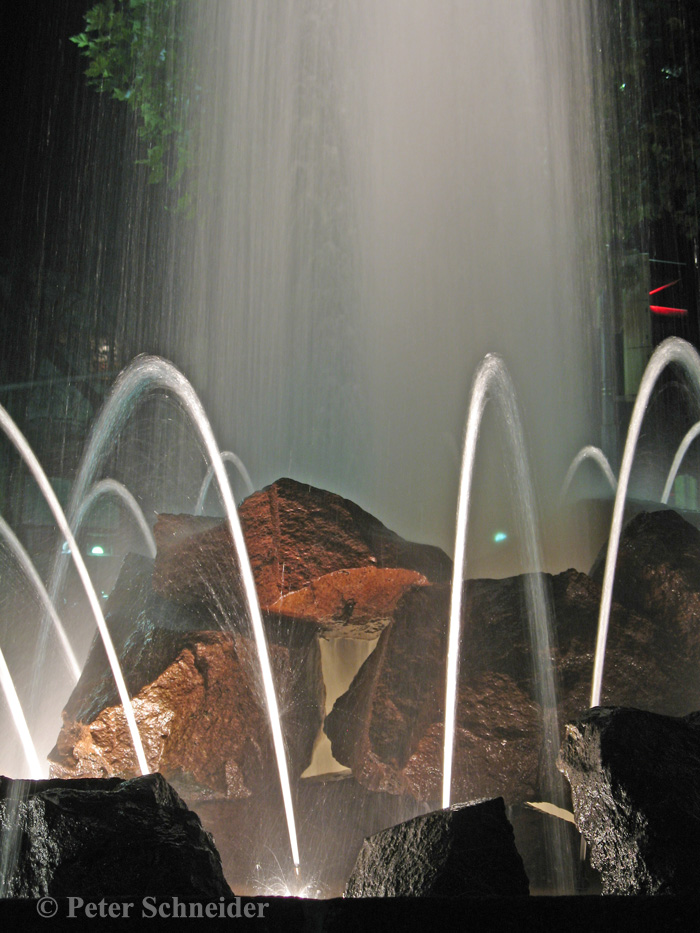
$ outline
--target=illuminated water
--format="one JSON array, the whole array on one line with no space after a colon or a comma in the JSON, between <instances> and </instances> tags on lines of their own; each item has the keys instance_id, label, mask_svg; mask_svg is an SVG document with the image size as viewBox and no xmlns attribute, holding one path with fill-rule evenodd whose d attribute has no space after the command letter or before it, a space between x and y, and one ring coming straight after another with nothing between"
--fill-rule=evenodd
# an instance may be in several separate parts
<instances>
[{"instance_id":1,"label":"illuminated water","mask_svg":"<svg viewBox=\"0 0 700 933\"><path fill-rule=\"evenodd\" d=\"M8 523L0 515L0 535L30 582L41 604L46 616L50 619L61 646L67 664L76 683L79 677L81 669L67 635L46 588L35 566L27 552Z\"/></svg>"},{"instance_id":2,"label":"illuminated water","mask_svg":"<svg viewBox=\"0 0 700 933\"><path fill-rule=\"evenodd\" d=\"M695 348L680 338L671 337L658 346L650 360L640 384L628 430L619 474L605 563L594 667L591 688L590 706L600 706L606 644L609 625L616 565L624 516L625 500L642 424L653 391L662 372L673 362L682 368L700 402L700 356Z\"/></svg>"},{"instance_id":3,"label":"illuminated water","mask_svg":"<svg viewBox=\"0 0 700 933\"><path fill-rule=\"evenodd\" d=\"M72 523L76 521L95 478L119 438L124 425L146 395L156 389L171 393L181 404L194 432L200 439L214 473L236 552L250 626L257 649L266 706L269 717L285 809L294 866L299 867L299 857L289 776L277 702L267 646L254 580L241 527L223 460L206 414L191 384L172 364L161 358L145 355L138 358L120 374L94 426L72 489L69 513ZM60 592L62 560L58 553L52 590ZM122 695L122 703L131 710L130 699Z\"/></svg>"},{"instance_id":4,"label":"illuminated water","mask_svg":"<svg viewBox=\"0 0 700 933\"><path fill-rule=\"evenodd\" d=\"M182 289L168 354L197 386L218 438L244 460L257 489L285 474L349 496L404 536L452 548L465 401L473 372L487 352L496 352L507 361L518 390L539 501L550 518L557 510L547 490L559 487L572 451L591 441L591 309L598 286L592 235L597 223L588 4L540 0L475 4L446 0L337 2L317 0L238 4L209 0L196 7L194 48L201 53L202 85L214 89L195 126L202 152L196 227L183 232ZM490 468L501 441L489 426L476 468L483 506L473 516L471 561L474 573L502 575L521 569L510 549L493 547L493 532L513 526L506 478ZM553 530L544 540L546 565L562 570L568 564Z\"/></svg>"},{"instance_id":5,"label":"illuminated water","mask_svg":"<svg viewBox=\"0 0 700 933\"><path fill-rule=\"evenodd\" d=\"M73 535L70 524L44 471L31 448L13 420L4 409L0 406L0 427L17 450L36 482L70 551L71 557L84 588L94 620L103 643L124 710L125 716L139 766L143 775L149 771L131 703L110 634L105 622L101 606L84 560ZM54 592L50 601L55 605Z\"/></svg>"},{"instance_id":6,"label":"illuminated water","mask_svg":"<svg viewBox=\"0 0 700 933\"><path fill-rule=\"evenodd\" d=\"M154 558L156 554L156 545L152 531L137 500L124 484L111 478L106 478L96 482L81 501L72 520L73 532L77 534L85 518L96 501L102 496L114 496L121 502L131 515L140 531L149 555Z\"/></svg>"},{"instance_id":7,"label":"illuminated water","mask_svg":"<svg viewBox=\"0 0 700 933\"><path fill-rule=\"evenodd\" d=\"M197 390L218 441L208 474L177 400L139 398L139 424L122 433L123 422L148 380L96 426L114 459L108 463L92 448L75 483L69 515L74 523L95 478L108 468L135 497L140 549L156 512L202 510L212 476L228 490L218 444L237 453L247 491L288 475L347 496L407 538L453 547L465 403L473 375L488 352L505 359L517 389L524 448L529 449L543 555L521 554L517 530L527 505L501 465L510 455L497 425L486 419L472 466L474 489L467 556L470 576L502 576L534 569L588 568L602 539L589 541L560 509L557 494L574 451L600 441L600 370L611 364L597 360L595 347L606 342L600 299L606 288L600 211L604 194L597 162L600 118L595 109L595 4L576 0L249 0L190 0L187 61L178 63L185 86L191 63L198 83L185 88L192 134L199 151L191 218L164 211L164 195L133 162L141 156L135 120L112 103L71 92L83 109L56 156L51 147L66 125L46 103L40 139L63 174L46 174L37 203L26 204L27 214L45 218L38 246L41 300L31 330L52 332L51 343L71 360L66 371L101 384L137 352L157 353L171 358ZM58 406L67 425L62 439L46 441L57 481L74 480L68 433L86 431L88 404L70 386ZM58 607L82 662L95 624L57 577ZM55 388L64 369L43 371L17 350L27 383ZM325 652L324 669L340 668L344 684L351 666L335 645ZM177 394L183 382L156 377L163 391ZM44 396L26 407L29 421L45 408ZM235 510L226 505L236 541ZM55 718L65 693L56 691ZM626 493L622 478L615 509ZM254 589L246 584L253 617Z\"/></svg>"},{"instance_id":8,"label":"illuminated water","mask_svg":"<svg viewBox=\"0 0 700 933\"><path fill-rule=\"evenodd\" d=\"M565 792L556 764L560 738L557 695L553 665L553 622L541 571L542 561L535 503L526 449L514 387L503 361L494 355L488 355L474 375L465 432L464 449L457 513L447 659L442 807L449 807L451 802L452 761L457 700L463 588L468 552L468 529L471 500L477 492L472 485L475 457L485 408L490 398L498 405L502 414L513 464L514 492L519 512L518 531L525 565L530 572L524 578L533 681L543 718L544 755L543 784L547 801L561 807L565 804ZM564 830L559 821L550 821L548 843L555 893L564 894L574 892L574 876L570 849Z\"/></svg>"}]
</instances>

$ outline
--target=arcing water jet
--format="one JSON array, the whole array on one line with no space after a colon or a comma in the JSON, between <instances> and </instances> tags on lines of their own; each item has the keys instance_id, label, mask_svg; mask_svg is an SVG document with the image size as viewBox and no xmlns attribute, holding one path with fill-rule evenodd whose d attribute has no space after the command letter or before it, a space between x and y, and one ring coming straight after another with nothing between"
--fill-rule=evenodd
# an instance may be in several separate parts
<instances>
[{"instance_id":1,"label":"arcing water jet","mask_svg":"<svg viewBox=\"0 0 700 933\"><path fill-rule=\"evenodd\" d=\"M126 719L139 766L142 774L150 773L136 723L132 706L109 631L106 625L99 600L65 514L45 473L30 446L9 414L0 405L0 427L18 451L34 477L70 550L71 556L79 575L84 588L99 632L102 639L123 706ZM55 596L50 600L55 606ZM58 552L62 553L62 545Z\"/></svg>"},{"instance_id":2,"label":"arcing water jet","mask_svg":"<svg viewBox=\"0 0 700 933\"><path fill-rule=\"evenodd\" d=\"M94 484L80 504L71 523L74 535L77 535L85 517L96 500L105 495L109 495L117 497L132 515L141 533L150 556L155 559L156 551L156 546L152 531L146 520L141 507L133 495L124 484L112 478L105 478Z\"/></svg>"},{"instance_id":3,"label":"arcing water jet","mask_svg":"<svg viewBox=\"0 0 700 933\"><path fill-rule=\"evenodd\" d=\"M617 482L609 462L603 451L599 448L593 445L585 445L577 454L574 458L568 470L561 489L560 496L561 501L565 500L572 482L574 476L579 468L585 460L591 460L599 466L611 489L614 493L617 487Z\"/></svg>"},{"instance_id":4,"label":"arcing water jet","mask_svg":"<svg viewBox=\"0 0 700 933\"><path fill-rule=\"evenodd\" d=\"M0 682L22 745L23 751L30 770L31 778L43 778L43 771L21 706L12 677L3 654L0 649ZM0 846L0 855L3 851L5 846ZM0 885L3 880L0 875Z\"/></svg>"},{"instance_id":5,"label":"arcing water jet","mask_svg":"<svg viewBox=\"0 0 700 933\"><path fill-rule=\"evenodd\" d=\"M652 392L661 373L673 362L682 367L689 379L696 397L700 400L700 356L692 345L678 337L669 337L657 347L648 363L641 381L629 424L615 498L605 564L590 702L591 707L599 706L601 701L603 671L617 558L624 514L625 501L638 440L643 420Z\"/></svg>"},{"instance_id":6,"label":"arcing water jet","mask_svg":"<svg viewBox=\"0 0 700 933\"><path fill-rule=\"evenodd\" d=\"M253 484L249 474L242 460L233 451L221 451L221 458L223 462L230 462L235 466L245 485L246 495L252 494L254 490ZM213 465L210 464L201 486L195 509L195 515L200 515L203 511L206 498L214 473Z\"/></svg>"},{"instance_id":7,"label":"arcing water jet","mask_svg":"<svg viewBox=\"0 0 700 933\"><path fill-rule=\"evenodd\" d=\"M697 422L689 429L679 445L670 468L661 498L662 504L667 504L677 475L683 460L688 450L694 441L700 434L700 421Z\"/></svg>"},{"instance_id":8,"label":"arcing water jet","mask_svg":"<svg viewBox=\"0 0 700 933\"><path fill-rule=\"evenodd\" d=\"M31 559L12 529L0 515L0 535L11 550L31 584L42 605L45 613L50 618L63 650L66 661L75 681L80 678L80 667L62 623L46 589Z\"/></svg>"},{"instance_id":9,"label":"arcing water jet","mask_svg":"<svg viewBox=\"0 0 700 933\"><path fill-rule=\"evenodd\" d=\"M120 430L138 403L147 392L159 389L173 394L182 405L205 448L225 507L226 518L237 555L245 597L258 655L280 780L294 865L299 866L299 855L290 783L279 712L265 634L253 576L238 515L223 461L204 408L190 383L171 363L159 357L142 355L134 360L119 376L95 423L73 487L69 515L76 516L99 467L116 441ZM57 573L54 586L59 589L61 581Z\"/></svg>"},{"instance_id":10,"label":"arcing water jet","mask_svg":"<svg viewBox=\"0 0 700 933\"><path fill-rule=\"evenodd\" d=\"M521 543L529 573L525 579L532 666L538 701L542 711L545 753L545 785L551 803L563 806L563 788L554 763L559 745L557 699L553 667L552 628L548 602L540 572L542 563L537 527L536 510L521 421L510 376L502 360L494 354L488 354L478 369L473 380L466 427L458 503L448 641L446 685L443 784L443 807L449 807L456 710L462 595L464 584L467 534L475 457L485 407L491 396L497 401L504 415L515 475L516 508L520 518ZM552 859L558 890L562 893L573 890L573 868L560 826L553 824Z\"/></svg>"}]
</instances>

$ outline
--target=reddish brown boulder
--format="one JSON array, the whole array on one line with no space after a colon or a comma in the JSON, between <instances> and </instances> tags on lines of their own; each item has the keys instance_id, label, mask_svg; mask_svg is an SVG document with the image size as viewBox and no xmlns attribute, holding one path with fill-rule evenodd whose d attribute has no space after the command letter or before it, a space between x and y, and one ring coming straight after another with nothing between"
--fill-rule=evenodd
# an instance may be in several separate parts
<instances>
[{"instance_id":1,"label":"reddish brown boulder","mask_svg":"<svg viewBox=\"0 0 700 933\"><path fill-rule=\"evenodd\" d=\"M434 583L451 579L452 563L440 548L405 541L360 507L338 495L287 479L282 479L246 499L240 507L239 514L261 607L269 608L324 576L355 568L398 568L418 574ZM211 519L161 515L154 528L158 550L153 579L154 590L163 597L189 605L235 600L238 570L230 533L224 521L212 527ZM332 601L334 608L357 599L357 588L360 577L347 578L348 588L346 593L338 576L324 584L325 592L335 591ZM371 590L360 600L366 604L373 598ZM300 596L308 609L313 600ZM393 596L381 596L384 602L390 602ZM392 581L388 593L397 592ZM373 587L379 585L380 578L374 577Z\"/></svg>"},{"instance_id":2,"label":"reddish brown boulder","mask_svg":"<svg viewBox=\"0 0 700 933\"><path fill-rule=\"evenodd\" d=\"M446 638L450 587L437 584L410 590L397 606L394 619L346 692L336 703L324 724L336 759L352 769L357 781L372 789L412 795L421 800L439 800L442 774ZM522 594L522 577L503 580L478 580L465 583L465 592L453 788L455 800L500 794L513 804L541 793L538 774L542 741L541 714L531 672L529 640ZM686 712L699 704L697 678L678 654L670 658L657 653L657 629L650 621L615 604L613 611L603 693L606 702L626 703L672 713L684 705ZM552 647L561 684L560 723L588 703L601 588L584 575L572 570L554 577L546 577L555 610L558 640Z\"/></svg>"},{"instance_id":3,"label":"reddish brown boulder","mask_svg":"<svg viewBox=\"0 0 700 933\"><path fill-rule=\"evenodd\" d=\"M429 583L423 575L411 570L369 566L337 571L320 577L301 589L286 594L275 601L270 608L282 616L317 624L326 637L338 637L366 639L375 639L391 620L398 601L411 587Z\"/></svg>"},{"instance_id":4,"label":"reddish brown boulder","mask_svg":"<svg viewBox=\"0 0 700 933\"><path fill-rule=\"evenodd\" d=\"M151 594L142 602L135 627L136 592L146 593L150 567L136 571L131 561L123 571L116 591L116 605L108 619L132 701L149 768L162 774L191 799L200 796L247 797L275 767L267 714L258 686L258 658L251 641L229 631L206 629L207 618L169 605ZM101 642L95 642L80 680L64 709L64 724L50 758L54 777L132 776L138 769L124 714ZM290 772L297 777L308 765L322 716L325 695L320 668L320 653L314 633L300 622L294 631L271 615L266 621L271 662L290 755Z\"/></svg>"}]
</instances>

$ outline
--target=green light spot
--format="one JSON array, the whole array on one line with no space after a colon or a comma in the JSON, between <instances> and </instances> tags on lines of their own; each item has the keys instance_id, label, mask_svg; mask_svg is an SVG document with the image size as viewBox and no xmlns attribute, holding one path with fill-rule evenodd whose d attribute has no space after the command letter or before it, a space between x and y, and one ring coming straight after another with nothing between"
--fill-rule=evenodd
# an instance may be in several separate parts
<instances>
[{"instance_id":1,"label":"green light spot","mask_svg":"<svg viewBox=\"0 0 700 933\"><path fill-rule=\"evenodd\" d=\"M92 547L90 552L92 556L104 556L105 552L103 547L99 545L96 545Z\"/></svg>"},{"instance_id":2,"label":"green light spot","mask_svg":"<svg viewBox=\"0 0 700 933\"><path fill-rule=\"evenodd\" d=\"M500 531L494 534L493 539L494 543L500 543L507 540L507 533Z\"/></svg>"}]
</instances>

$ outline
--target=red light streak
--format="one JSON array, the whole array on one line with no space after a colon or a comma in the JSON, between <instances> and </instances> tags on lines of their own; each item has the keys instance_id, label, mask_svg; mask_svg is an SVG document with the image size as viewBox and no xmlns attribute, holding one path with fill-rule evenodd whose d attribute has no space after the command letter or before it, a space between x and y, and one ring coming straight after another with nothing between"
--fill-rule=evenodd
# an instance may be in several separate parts
<instances>
[{"instance_id":1,"label":"red light streak","mask_svg":"<svg viewBox=\"0 0 700 933\"><path fill-rule=\"evenodd\" d=\"M664 290L680 282L680 278L674 281L661 286L650 291L648 295L652 295Z\"/></svg>"},{"instance_id":2,"label":"red light streak","mask_svg":"<svg viewBox=\"0 0 700 933\"><path fill-rule=\"evenodd\" d=\"M687 309L650 305L652 313L669 316L680 316L685 315L688 313Z\"/></svg>"}]
</instances>

